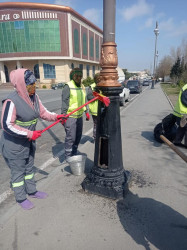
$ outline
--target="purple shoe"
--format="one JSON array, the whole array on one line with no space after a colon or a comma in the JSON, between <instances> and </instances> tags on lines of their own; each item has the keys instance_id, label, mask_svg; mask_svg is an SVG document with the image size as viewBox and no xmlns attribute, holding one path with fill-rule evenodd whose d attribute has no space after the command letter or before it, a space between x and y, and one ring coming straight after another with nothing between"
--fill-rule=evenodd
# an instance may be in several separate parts
<instances>
[{"instance_id":1,"label":"purple shoe","mask_svg":"<svg viewBox=\"0 0 187 250\"><path fill-rule=\"evenodd\" d=\"M34 194L28 196L32 198L45 199L48 195L48 194L44 192L38 191Z\"/></svg>"},{"instance_id":2,"label":"purple shoe","mask_svg":"<svg viewBox=\"0 0 187 250\"><path fill-rule=\"evenodd\" d=\"M33 208L34 206L34 204L27 199L26 200L22 201L24 202L18 203L23 209L28 210Z\"/></svg>"}]
</instances>

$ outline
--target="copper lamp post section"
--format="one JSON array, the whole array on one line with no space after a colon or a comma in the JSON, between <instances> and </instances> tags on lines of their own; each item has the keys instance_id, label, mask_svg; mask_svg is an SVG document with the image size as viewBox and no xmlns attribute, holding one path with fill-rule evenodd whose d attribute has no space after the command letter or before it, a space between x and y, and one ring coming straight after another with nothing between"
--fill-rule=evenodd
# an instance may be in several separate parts
<instances>
[{"instance_id":1,"label":"copper lamp post section","mask_svg":"<svg viewBox=\"0 0 187 250\"><path fill-rule=\"evenodd\" d=\"M115 42L107 42L102 44L101 55L100 64L102 68L101 72L100 73L100 82L96 85L99 87L121 87L121 84L117 81L118 79L118 73L116 69L116 68L118 64L117 50L116 49L117 46Z\"/></svg>"}]
</instances>

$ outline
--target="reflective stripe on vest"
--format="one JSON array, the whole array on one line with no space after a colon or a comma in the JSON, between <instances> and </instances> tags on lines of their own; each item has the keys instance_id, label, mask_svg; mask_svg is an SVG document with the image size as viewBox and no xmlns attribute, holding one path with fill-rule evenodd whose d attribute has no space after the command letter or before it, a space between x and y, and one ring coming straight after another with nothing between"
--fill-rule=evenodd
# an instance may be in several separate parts
<instances>
[{"instance_id":1,"label":"reflective stripe on vest","mask_svg":"<svg viewBox=\"0 0 187 250\"><path fill-rule=\"evenodd\" d=\"M97 116L98 108L98 100L95 101L89 104L89 110L91 114ZM95 81L94 83L90 85L90 86L92 90L93 91L96 86L96 85Z\"/></svg>"},{"instance_id":2,"label":"reflective stripe on vest","mask_svg":"<svg viewBox=\"0 0 187 250\"><path fill-rule=\"evenodd\" d=\"M29 175L27 175L25 176L25 180L32 179L34 177L34 173L33 173Z\"/></svg>"},{"instance_id":3,"label":"reflective stripe on vest","mask_svg":"<svg viewBox=\"0 0 187 250\"><path fill-rule=\"evenodd\" d=\"M181 101L181 96L183 91L187 89L187 84L183 86L182 90L180 90L179 96L176 104L174 110L173 114L178 117L182 117L183 115L187 114L187 107L184 106Z\"/></svg>"},{"instance_id":4,"label":"reflective stripe on vest","mask_svg":"<svg viewBox=\"0 0 187 250\"><path fill-rule=\"evenodd\" d=\"M17 120L16 119L15 124L22 126L29 126L35 124L36 124L38 119L37 118L35 119L30 121L24 122Z\"/></svg>"},{"instance_id":5,"label":"reflective stripe on vest","mask_svg":"<svg viewBox=\"0 0 187 250\"><path fill-rule=\"evenodd\" d=\"M12 186L13 188L23 186L24 185L24 181L20 181L22 182L12 183Z\"/></svg>"},{"instance_id":6,"label":"reflective stripe on vest","mask_svg":"<svg viewBox=\"0 0 187 250\"><path fill-rule=\"evenodd\" d=\"M70 89L69 107L67 113L67 114L73 111L82 105L85 104L85 92L84 87L81 83L81 87L77 87L72 79L71 81L67 83ZM86 107L83 107L83 108L74 113L75 114L70 115L70 117L77 118L78 118L82 117L83 113L86 109Z\"/></svg>"}]
</instances>

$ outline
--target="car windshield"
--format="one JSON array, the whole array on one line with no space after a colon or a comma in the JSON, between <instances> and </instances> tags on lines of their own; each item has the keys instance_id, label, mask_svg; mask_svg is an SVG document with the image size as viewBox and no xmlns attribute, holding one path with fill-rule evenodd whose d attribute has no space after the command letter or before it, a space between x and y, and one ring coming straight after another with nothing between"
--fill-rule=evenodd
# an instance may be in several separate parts
<instances>
[{"instance_id":1,"label":"car windshield","mask_svg":"<svg viewBox=\"0 0 187 250\"><path fill-rule=\"evenodd\" d=\"M127 84L128 88L130 86L137 86L138 84L138 82L136 81L128 81Z\"/></svg>"}]
</instances>

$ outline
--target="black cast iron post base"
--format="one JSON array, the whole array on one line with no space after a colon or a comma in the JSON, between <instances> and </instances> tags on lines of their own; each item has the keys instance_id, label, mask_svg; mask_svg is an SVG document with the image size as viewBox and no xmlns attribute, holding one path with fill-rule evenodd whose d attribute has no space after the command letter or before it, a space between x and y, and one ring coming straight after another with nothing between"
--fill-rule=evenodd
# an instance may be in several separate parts
<instances>
[{"instance_id":1,"label":"black cast iron post base","mask_svg":"<svg viewBox=\"0 0 187 250\"><path fill-rule=\"evenodd\" d=\"M152 82L151 89L154 89L155 81L153 78Z\"/></svg>"},{"instance_id":2,"label":"black cast iron post base","mask_svg":"<svg viewBox=\"0 0 187 250\"><path fill-rule=\"evenodd\" d=\"M121 93L122 89L121 87L98 87L98 89L102 91L102 94L110 98L110 103L109 107L105 107L103 103L99 102L97 122L97 129L95 146L94 165L90 173L87 175L82 184L83 189L91 193L103 196L108 198L115 199L119 199L123 198L128 188L128 176L126 172L123 167L122 154L121 132L120 117L119 97L119 93Z\"/></svg>"}]
</instances>

